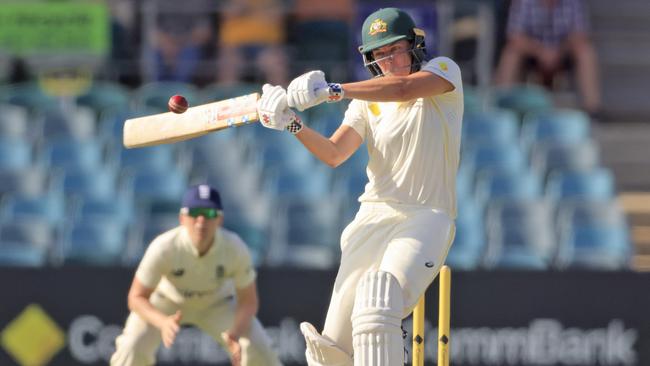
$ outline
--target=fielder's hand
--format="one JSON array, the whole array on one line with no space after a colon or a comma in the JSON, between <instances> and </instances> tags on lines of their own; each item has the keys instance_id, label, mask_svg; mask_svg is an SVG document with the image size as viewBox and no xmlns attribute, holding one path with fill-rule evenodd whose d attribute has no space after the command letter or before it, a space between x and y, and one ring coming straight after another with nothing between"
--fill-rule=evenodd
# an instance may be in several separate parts
<instances>
[{"instance_id":1,"label":"fielder's hand","mask_svg":"<svg viewBox=\"0 0 650 366\"><path fill-rule=\"evenodd\" d=\"M257 104L258 115L261 123L265 127L278 130L285 130L288 124L295 120L295 113L287 106L287 95L285 90L280 86L273 86L269 84L265 84L263 87L263 93Z\"/></svg>"},{"instance_id":2,"label":"fielder's hand","mask_svg":"<svg viewBox=\"0 0 650 366\"><path fill-rule=\"evenodd\" d=\"M324 102L336 102L343 98L343 91L340 84L331 83L327 83L324 73L320 70L308 72L294 79L290 84L287 90L287 98L288 106L303 111L308 108L315 106Z\"/></svg>"},{"instance_id":3,"label":"fielder's hand","mask_svg":"<svg viewBox=\"0 0 650 366\"><path fill-rule=\"evenodd\" d=\"M160 329L163 342L166 348L170 348L173 344L175 340L176 336L180 329L180 322L182 317L182 313L179 309L176 313L167 317L166 318Z\"/></svg>"},{"instance_id":4,"label":"fielder's hand","mask_svg":"<svg viewBox=\"0 0 650 366\"><path fill-rule=\"evenodd\" d=\"M231 334L227 332L223 332L221 335L231 355L232 366L241 366L241 347L237 339L234 338Z\"/></svg>"}]
</instances>

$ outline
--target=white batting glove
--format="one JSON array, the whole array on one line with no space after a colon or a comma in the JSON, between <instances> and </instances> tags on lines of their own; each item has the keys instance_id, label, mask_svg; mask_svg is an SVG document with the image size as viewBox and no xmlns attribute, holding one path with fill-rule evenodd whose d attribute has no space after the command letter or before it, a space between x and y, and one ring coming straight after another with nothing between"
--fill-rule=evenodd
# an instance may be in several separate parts
<instances>
[{"instance_id":1,"label":"white batting glove","mask_svg":"<svg viewBox=\"0 0 650 366\"><path fill-rule=\"evenodd\" d=\"M337 102L343 98L343 91L340 84L331 83L327 83L324 73L321 70L308 72L292 80L287 90L287 100L289 107L295 108L301 111L325 102Z\"/></svg>"},{"instance_id":2,"label":"white batting glove","mask_svg":"<svg viewBox=\"0 0 650 366\"><path fill-rule=\"evenodd\" d=\"M286 129L288 125L296 119L295 113L287 106L287 95L285 90L280 86L273 86L269 84L264 84L262 89L263 93L257 104L258 115L261 123L265 127L277 130L282 130Z\"/></svg>"}]
</instances>

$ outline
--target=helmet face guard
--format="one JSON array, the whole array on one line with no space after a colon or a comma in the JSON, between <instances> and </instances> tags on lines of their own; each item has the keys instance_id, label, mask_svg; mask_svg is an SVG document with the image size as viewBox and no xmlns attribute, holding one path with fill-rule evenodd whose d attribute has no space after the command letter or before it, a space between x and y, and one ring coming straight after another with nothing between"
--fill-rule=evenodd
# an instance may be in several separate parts
<instances>
[{"instance_id":1,"label":"helmet face guard","mask_svg":"<svg viewBox=\"0 0 650 366\"><path fill-rule=\"evenodd\" d=\"M413 28L411 35L406 36L402 39L408 40L411 45L411 48L405 52L410 52L412 57L410 73L416 72L420 70L421 66L426 60L426 59L425 32L418 28ZM393 57L393 55L385 57L379 60L375 60L372 51L382 46L369 49L367 49L362 52L362 47L358 47L362 54L364 65L370 72L373 77L379 77L384 75L380 67L377 62L387 58Z\"/></svg>"}]
</instances>

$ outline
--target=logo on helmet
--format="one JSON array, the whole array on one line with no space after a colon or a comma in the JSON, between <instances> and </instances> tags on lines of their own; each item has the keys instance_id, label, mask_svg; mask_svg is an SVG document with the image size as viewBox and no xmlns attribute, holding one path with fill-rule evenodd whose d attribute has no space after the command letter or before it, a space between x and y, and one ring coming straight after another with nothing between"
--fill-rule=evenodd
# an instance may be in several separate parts
<instances>
[{"instance_id":1,"label":"logo on helmet","mask_svg":"<svg viewBox=\"0 0 650 366\"><path fill-rule=\"evenodd\" d=\"M370 35L374 35L378 33L386 32L387 30L387 24L381 19L375 19L371 24L369 28L369 33Z\"/></svg>"}]
</instances>

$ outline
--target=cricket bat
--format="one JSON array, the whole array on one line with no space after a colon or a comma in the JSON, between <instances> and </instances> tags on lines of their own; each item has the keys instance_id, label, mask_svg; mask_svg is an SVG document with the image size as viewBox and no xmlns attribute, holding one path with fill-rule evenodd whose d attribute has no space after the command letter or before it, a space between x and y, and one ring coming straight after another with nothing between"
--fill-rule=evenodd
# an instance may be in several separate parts
<instances>
[{"instance_id":1,"label":"cricket bat","mask_svg":"<svg viewBox=\"0 0 650 366\"><path fill-rule=\"evenodd\" d=\"M172 143L186 140L201 136L211 132L257 122L258 118L256 104L260 96L258 92L246 95L188 108L185 112L180 114L169 112L129 119L125 121L123 131L123 143L126 148L133 148Z\"/></svg>"}]
</instances>

